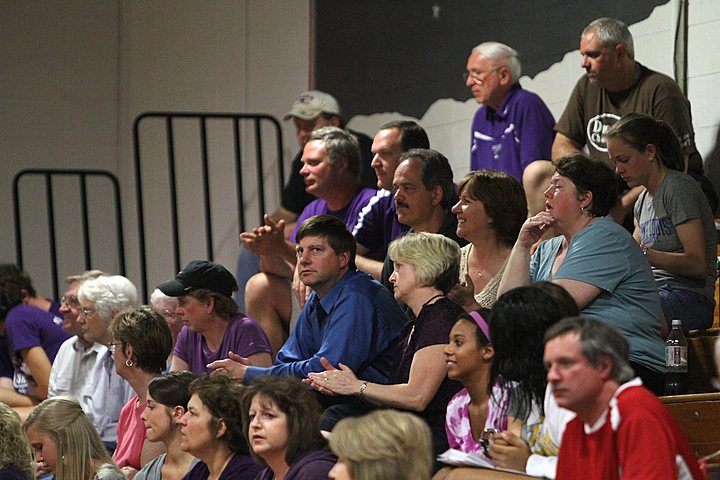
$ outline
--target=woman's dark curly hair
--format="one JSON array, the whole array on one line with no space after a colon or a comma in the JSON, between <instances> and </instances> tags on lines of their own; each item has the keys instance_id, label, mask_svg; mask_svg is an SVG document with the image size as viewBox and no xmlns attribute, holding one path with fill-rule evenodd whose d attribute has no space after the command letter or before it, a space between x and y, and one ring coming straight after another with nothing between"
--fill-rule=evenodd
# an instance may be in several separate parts
<instances>
[{"instance_id":1,"label":"woman's dark curly hair","mask_svg":"<svg viewBox=\"0 0 720 480\"><path fill-rule=\"evenodd\" d=\"M222 418L226 427L226 433L221 438L233 452L241 454L249 454L249 449L242 430L241 405L241 400L245 387L239 382L225 375L202 376L191 383L189 389L191 396L196 394L213 417L210 426L212 432L216 433L218 429L218 421Z\"/></svg>"},{"instance_id":2,"label":"woman's dark curly hair","mask_svg":"<svg viewBox=\"0 0 720 480\"><path fill-rule=\"evenodd\" d=\"M302 453L309 450L327 448L327 442L320 432L320 421L321 407L314 395L296 377L264 376L256 379L250 386L246 387L242 399L242 406L243 434L248 438L250 421L249 412L253 398L258 397L263 406L273 404L287 416L287 443L285 453L285 461L289 465ZM257 463L264 463L263 459L254 454L251 448L251 454Z\"/></svg>"},{"instance_id":3,"label":"woman's dark curly hair","mask_svg":"<svg viewBox=\"0 0 720 480\"><path fill-rule=\"evenodd\" d=\"M563 318L578 315L578 309L572 298L563 288L554 295L545 290L549 287L536 284L513 289L500 296L492 308L489 321L489 328L495 352L491 369L490 387L497 381L507 386L509 392L510 406L509 414L523 420L530 414L534 404L542 409L546 385L546 374L543 361L544 345L544 335L547 328ZM563 295L569 297L559 302L556 295Z\"/></svg>"}]
</instances>

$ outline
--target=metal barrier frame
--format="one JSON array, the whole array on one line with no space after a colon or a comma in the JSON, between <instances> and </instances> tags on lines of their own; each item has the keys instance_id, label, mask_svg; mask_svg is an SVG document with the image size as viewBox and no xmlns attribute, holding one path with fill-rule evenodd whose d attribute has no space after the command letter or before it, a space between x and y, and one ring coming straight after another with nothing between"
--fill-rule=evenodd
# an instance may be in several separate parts
<instances>
[{"instance_id":1,"label":"metal barrier frame","mask_svg":"<svg viewBox=\"0 0 720 480\"><path fill-rule=\"evenodd\" d=\"M47 215L49 238L50 261L52 276L53 293L55 299L59 298L58 264L57 257L54 200L52 178L56 176L75 176L79 178L82 221L82 235L85 270L92 268L92 261L90 241L90 232L88 220L88 204L87 177L103 177L110 180L113 189L115 205L115 215L118 250L118 259L121 275L125 275L126 269L126 264L122 217L122 206L120 198L120 189L118 180L112 173L104 170L88 169L24 169L17 173L13 180L14 225L15 229L16 260L19 267L23 269L23 249L20 207L20 181L22 177L39 175L45 177L45 196L47 204Z\"/></svg>"},{"instance_id":2,"label":"metal barrier frame","mask_svg":"<svg viewBox=\"0 0 720 480\"><path fill-rule=\"evenodd\" d=\"M256 176L259 204L259 224L262 224L265 210L265 192L263 180L263 156L261 132L261 123L265 121L275 128L279 175L278 176L280 192L284 185L284 164L282 150L282 132L280 124L275 117L263 114L212 113L186 112L147 112L137 116L133 124L133 140L138 229L140 262L141 290L146 297L147 291L146 239L143 203L143 193L141 167L140 123L148 118L164 119L166 136L169 172L173 252L175 271L180 270L180 250L177 208L177 199L173 119L195 119L199 121L202 168L203 199L204 203L207 259L212 261L214 256L212 249L213 245L209 177L207 133L207 120L212 119L232 120L234 150L236 174L236 184L239 233L245 230L245 218L243 206L242 161L240 135L240 121L252 121L254 126L254 136L256 144L256 170L262 174Z\"/></svg>"}]
</instances>

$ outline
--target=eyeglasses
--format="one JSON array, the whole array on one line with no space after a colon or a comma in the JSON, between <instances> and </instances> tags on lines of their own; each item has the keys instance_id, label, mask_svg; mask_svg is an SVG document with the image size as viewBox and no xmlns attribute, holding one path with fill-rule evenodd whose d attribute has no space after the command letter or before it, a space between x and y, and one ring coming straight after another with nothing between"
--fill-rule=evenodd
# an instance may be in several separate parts
<instances>
[{"instance_id":1,"label":"eyeglasses","mask_svg":"<svg viewBox=\"0 0 720 480\"><path fill-rule=\"evenodd\" d=\"M498 66L486 71L477 71L463 72L462 77L463 75L463 81L467 82L468 78L472 79L476 83L482 83L487 77L491 73L500 70L503 66Z\"/></svg>"},{"instance_id":2,"label":"eyeglasses","mask_svg":"<svg viewBox=\"0 0 720 480\"><path fill-rule=\"evenodd\" d=\"M96 310L92 308L83 308L85 307L81 308L81 315L84 317L88 317L94 313L96 312Z\"/></svg>"},{"instance_id":3,"label":"eyeglasses","mask_svg":"<svg viewBox=\"0 0 720 480\"><path fill-rule=\"evenodd\" d=\"M70 308L78 308L80 305L77 296L71 296L67 297L63 296L60 300L60 303L66 305Z\"/></svg>"},{"instance_id":4,"label":"eyeglasses","mask_svg":"<svg viewBox=\"0 0 720 480\"><path fill-rule=\"evenodd\" d=\"M111 353L114 353L117 345L122 345L126 342L114 342L106 345L108 349Z\"/></svg>"}]
</instances>

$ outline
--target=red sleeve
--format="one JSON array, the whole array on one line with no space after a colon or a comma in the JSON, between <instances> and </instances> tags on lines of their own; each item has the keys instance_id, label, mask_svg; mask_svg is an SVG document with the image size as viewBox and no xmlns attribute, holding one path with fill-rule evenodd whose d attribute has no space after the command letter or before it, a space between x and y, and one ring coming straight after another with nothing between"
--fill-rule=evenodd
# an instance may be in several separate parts
<instances>
[{"instance_id":1,"label":"red sleeve","mask_svg":"<svg viewBox=\"0 0 720 480\"><path fill-rule=\"evenodd\" d=\"M643 394L651 395L647 392L636 393L628 390L624 403L629 406L623 412L617 440L619 461L623 474L623 480L636 479L678 479L678 455L684 462L694 479L698 480L706 478L700 470L699 465L679 425L662 403L654 397L643 399Z\"/></svg>"},{"instance_id":2,"label":"red sleeve","mask_svg":"<svg viewBox=\"0 0 720 480\"><path fill-rule=\"evenodd\" d=\"M623 412L623 416L617 435L618 460L623 473L623 480L641 479L668 480L677 480L676 449L672 432L662 420L645 409L640 410L634 409L629 412Z\"/></svg>"}]
</instances>

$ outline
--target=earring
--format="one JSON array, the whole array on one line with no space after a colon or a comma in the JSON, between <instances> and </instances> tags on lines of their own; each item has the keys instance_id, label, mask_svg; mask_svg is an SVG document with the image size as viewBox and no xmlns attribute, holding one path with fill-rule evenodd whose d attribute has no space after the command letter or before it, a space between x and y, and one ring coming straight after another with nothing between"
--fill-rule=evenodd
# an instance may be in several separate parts
<instances>
[{"instance_id":1,"label":"earring","mask_svg":"<svg viewBox=\"0 0 720 480\"><path fill-rule=\"evenodd\" d=\"M129 367L133 367L134 364L132 360L128 359L127 359L125 363L126 366Z\"/></svg>"}]
</instances>

